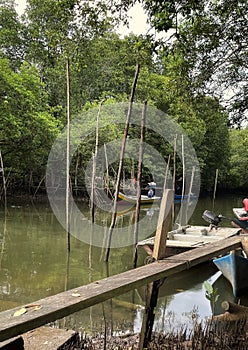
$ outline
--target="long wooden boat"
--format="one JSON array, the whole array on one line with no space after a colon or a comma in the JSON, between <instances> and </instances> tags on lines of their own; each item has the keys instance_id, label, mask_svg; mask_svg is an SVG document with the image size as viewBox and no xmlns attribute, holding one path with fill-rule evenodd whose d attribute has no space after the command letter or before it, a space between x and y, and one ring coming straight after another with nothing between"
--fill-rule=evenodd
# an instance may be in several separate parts
<instances>
[{"instance_id":1,"label":"long wooden boat","mask_svg":"<svg viewBox=\"0 0 248 350\"><path fill-rule=\"evenodd\" d=\"M122 194L124 193L120 192L118 194L118 198L119 200L124 202L127 203L135 204L137 200L137 196ZM148 204L159 203L161 199L162 198L158 196L154 196L150 198L149 197L145 195L141 195L141 204Z\"/></svg>"},{"instance_id":2,"label":"long wooden boat","mask_svg":"<svg viewBox=\"0 0 248 350\"><path fill-rule=\"evenodd\" d=\"M124 194L121 192L119 192L118 197L119 201L121 201L127 203L136 203L137 199L137 196L132 195L128 195ZM150 198L149 197L145 195L141 195L141 204L148 204L159 203L161 199L161 197L159 196L154 196ZM177 194L175 194L174 197L175 203L178 203L182 201L189 201L197 199L199 197L192 195L191 196L185 195L184 196Z\"/></svg>"},{"instance_id":3,"label":"long wooden boat","mask_svg":"<svg viewBox=\"0 0 248 350\"><path fill-rule=\"evenodd\" d=\"M248 291L248 273L247 275L248 267L248 259L246 258L236 251L231 251L229 254L219 258L214 259L213 262L218 268L224 276L230 283L232 287L234 296L237 297L241 296Z\"/></svg>"},{"instance_id":4,"label":"long wooden boat","mask_svg":"<svg viewBox=\"0 0 248 350\"><path fill-rule=\"evenodd\" d=\"M184 251L192 249L230 237L235 235L239 233L239 229L230 227L222 227L212 228L212 226L193 226L189 225L187 226L183 226L169 232L167 237L166 244L166 256L169 256L180 253ZM138 246L142 246L149 255L152 255L154 245L155 237L152 237L138 242Z\"/></svg>"}]
</instances>

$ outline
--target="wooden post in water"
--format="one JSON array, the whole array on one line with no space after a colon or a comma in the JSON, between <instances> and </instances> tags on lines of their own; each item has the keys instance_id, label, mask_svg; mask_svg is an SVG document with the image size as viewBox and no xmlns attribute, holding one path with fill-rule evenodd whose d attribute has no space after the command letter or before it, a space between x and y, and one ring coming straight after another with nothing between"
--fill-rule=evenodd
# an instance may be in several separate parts
<instances>
[{"instance_id":1,"label":"wooden post in water","mask_svg":"<svg viewBox=\"0 0 248 350\"><path fill-rule=\"evenodd\" d=\"M187 204L186 209L185 218L186 224L188 221L188 217L187 212L188 214L188 208L190 204L191 194L192 196L192 190L194 178L195 172L195 166L193 166L192 169L190 184L188 193Z\"/></svg>"},{"instance_id":2,"label":"wooden post in water","mask_svg":"<svg viewBox=\"0 0 248 350\"><path fill-rule=\"evenodd\" d=\"M137 194L136 208L135 215L134 236L134 251L133 262L133 266L136 267L137 261L137 253L138 235L138 231L139 227L138 227L141 198L141 185L142 171L143 155L144 151L145 131L146 113L147 105L147 101L144 101L142 112L141 125L141 135L139 153L138 169L137 182L137 191L136 196Z\"/></svg>"},{"instance_id":3,"label":"wooden post in water","mask_svg":"<svg viewBox=\"0 0 248 350\"><path fill-rule=\"evenodd\" d=\"M114 197L113 211L112 216L112 220L109 229L109 233L107 245L107 248L105 256L105 261L107 262L109 258L111 243L113 230L115 226L116 218L117 203L120 184L122 168L123 168L123 163L125 151L126 141L128 133L130 119L131 115L134 96L135 91L139 73L140 67L139 63L136 67L136 70L131 92L129 103L129 106L127 114L126 121L123 138L122 142L122 146L120 154L120 158L118 172L117 176L115 192Z\"/></svg>"},{"instance_id":4,"label":"wooden post in water","mask_svg":"<svg viewBox=\"0 0 248 350\"><path fill-rule=\"evenodd\" d=\"M162 259L166 256L165 252L166 248L166 244L167 236L169 228L169 225L171 221L171 210L174 199L174 191L170 189L166 189L163 194L163 196L161 202L158 220L155 238L153 253L152 257L156 260L158 260Z\"/></svg>"},{"instance_id":5,"label":"wooden post in water","mask_svg":"<svg viewBox=\"0 0 248 350\"><path fill-rule=\"evenodd\" d=\"M94 224L94 215L95 207L94 202L95 190L96 164L97 157L98 153L99 137L99 120L100 116L101 108L104 102L104 98L100 103L97 116L96 123L96 133L95 148L95 152L93 155L92 175L91 190L90 202L91 216L91 220Z\"/></svg>"},{"instance_id":6,"label":"wooden post in water","mask_svg":"<svg viewBox=\"0 0 248 350\"><path fill-rule=\"evenodd\" d=\"M162 259L165 257L166 243L169 226L171 219L171 211L172 205L174 201L174 191L170 189L166 189L163 194L160 209L157 227L154 245L153 254L152 256L154 260ZM155 315L154 310L157 304L158 293L161 283L160 279L151 283L147 287L147 296L145 312L144 312L141 331L140 335L139 350L142 350L147 347L149 340L150 342Z\"/></svg>"},{"instance_id":7,"label":"wooden post in water","mask_svg":"<svg viewBox=\"0 0 248 350\"><path fill-rule=\"evenodd\" d=\"M214 209L215 199L217 186L218 178L218 169L216 169L215 181L214 185L213 198L212 210Z\"/></svg>"},{"instance_id":8,"label":"wooden post in water","mask_svg":"<svg viewBox=\"0 0 248 350\"><path fill-rule=\"evenodd\" d=\"M176 191L176 159L177 143L177 135L175 135L174 142L173 159L173 182L172 189L173 189L175 193ZM174 224L175 214L175 209L173 204L172 211L172 221Z\"/></svg>"},{"instance_id":9,"label":"wooden post in water","mask_svg":"<svg viewBox=\"0 0 248 350\"><path fill-rule=\"evenodd\" d=\"M169 171L170 165L171 155L169 155L168 158L166 169L165 178L163 188L163 194L166 188L167 188L167 184Z\"/></svg>"},{"instance_id":10,"label":"wooden post in water","mask_svg":"<svg viewBox=\"0 0 248 350\"><path fill-rule=\"evenodd\" d=\"M181 139L182 143L181 147L182 155L182 182L181 199L181 208L180 213L179 224L182 225L182 221L183 209L182 211L184 199L185 193L185 163L184 146L184 139L183 134Z\"/></svg>"},{"instance_id":11,"label":"wooden post in water","mask_svg":"<svg viewBox=\"0 0 248 350\"><path fill-rule=\"evenodd\" d=\"M5 213L6 215L7 205L7 195L6 180L5 176L3 160L1 150L0 151L0 166L2 175L3 189L4 197ZM1 195L0 197L1 199Z\"/></svg>"},{"instance_id":12,"label":"wooden post in water","mask_svg":"<svg viewBox=\"0 0 248 350\"><path fill-rule=\"evenodd\" d=\"M67 92L67 130L66 151L66 221L67 241L67 248L69 253L70 251L70 227L69 208L69 197L70 177L70 172L69 174L70 168L70 161L69 157L70 151L70 62L68 57L67 61L66 68Z\"/></svg>"}]
</instances>

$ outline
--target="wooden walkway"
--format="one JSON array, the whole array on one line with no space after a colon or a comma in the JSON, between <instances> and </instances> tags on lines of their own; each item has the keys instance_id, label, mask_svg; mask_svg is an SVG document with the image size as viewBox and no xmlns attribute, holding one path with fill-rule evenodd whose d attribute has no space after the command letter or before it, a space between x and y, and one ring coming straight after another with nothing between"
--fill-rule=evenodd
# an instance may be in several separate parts
<instances>
[{"instance_id":1,"label":"wooden walkway","mask_svg":"<svg viewBox=\"0 0 248 350\"><path fill-rule=\"evenodd\" d=\"M231 250L236 249L241 247L241 236L235 236L201 247L167 258L163 260L159 260L150 264L103 279L77 288L77 291L71 290L33 302L32 305L38 305L36 312L31 306L26 313L19 316L13 316L16 311L20 309L19 307L0 313L0 342L33 329L69 315L73 313L125 293L148 283L155 281L197 265L207 261L219 255L225 254Z\"/></svg>"}]
</instances>

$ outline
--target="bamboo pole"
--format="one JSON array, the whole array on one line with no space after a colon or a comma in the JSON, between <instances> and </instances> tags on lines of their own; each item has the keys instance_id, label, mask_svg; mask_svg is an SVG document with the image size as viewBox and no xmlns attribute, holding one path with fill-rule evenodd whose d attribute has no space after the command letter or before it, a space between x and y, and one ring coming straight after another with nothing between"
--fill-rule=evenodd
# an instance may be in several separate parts
<instances>
[{"instance_id":1,"label":"bamboo pole","mask_svg":"<svg viewBox=\"0 0 248 350\"><path fill-rule=\"evenodd\" d=\"M107 262L109 258L111 242L113 230L115 226L116 218L117 203L118 195L120 184L121 176L123 165L125 149L126 144L126 140L128 133L130 119L132 110L132 106L134 98L134 95L138 78L140 67L139 63L136 67L135 77L134 78L130 96L129 105L126 119L126 123L123 137L121 150L120 154L120 158L118 171L116 185L114 197L113 211L112 216L112 220L109 229L109 233L107 247L105 258L106 263Z\"/></svg>"},{"instance_id":2,"label":"bamboo pole","mask_svg":"<svg viewBox=\"0 0 248 350\"><path fill-rule=\"evenodd\" d=\"M66 153L66 221L67 241L67 247L69 253L70 251L70 235L69 204L69 200L70 180L70 162L69 158L70 152L70 62L68 57L67 61L66 68L67 92L67 132Z\"/></svg>"},{"instance_id":3,"label":"bamboo pole","mask_svg":"<svg viewBox=\"0 0 248 350\"><path fill-rule=\"evenodd\" d=\"M139 215L141 199L141 189L142 167L144 150L145 134L146 113L147 107L147 101L144 101L143 105L141 123L141 136L140 140L139 157L138 164L137 185L137 192L136 209L135 213L134 234L134 248L133 263L133 267L136 267L137 263L137 250L138 238L138 234L139 224L138 226L139 219Z\"/></svg>"}]
</instances>

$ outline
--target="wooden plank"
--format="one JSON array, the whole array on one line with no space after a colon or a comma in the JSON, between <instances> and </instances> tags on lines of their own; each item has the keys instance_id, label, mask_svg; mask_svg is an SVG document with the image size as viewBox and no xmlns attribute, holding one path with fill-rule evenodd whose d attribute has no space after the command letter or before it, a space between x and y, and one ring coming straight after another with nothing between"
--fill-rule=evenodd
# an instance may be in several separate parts
<instances>
[{"instance_id":1,"label":"wooden plank","mask_svg":"<svg viewBox=\"0 0 248 350\"><path fill-rule=\"evenodd\" d=\"M33 304L42 306L39 310L35 311L31 310L20 316L14 317L13 314L21 308L19 307L0 313L0 341L5 340L59 319L75 312L86 308L122 294L146 284L187 269L209 260L219 255L224 254L231 250L241 247L241 240L240 236L236 236L211 244L161 260L152 263L144 266L85 285L77 288L76 297L73 290L66 291L34 302Z\"/></svg>"},{"instance_id":2,"label":"wooden plank","mask_svg":"<svg viewBox=\"0 0 248 350\"><path fill-rule=\"evenodd\" d=\"M79 335L73 330L68 330L49 327L44 326L28 332L22 335L24 342L24 350L49 350L66 349L70 349L69 344L75 344Z\"/></svg>"},{"instance_id":3,"label":"wooden plank","mask_svg":"<svg viewBox=\"0 0 248 350\"><path fill-rule=\"evenodd\" d=\"M171 210L173 202L174 196L174 191L169 189L166 189L163 194L162 200L161 202L158 220L154 244L153 254L153 258L157 260L162 259L166 256L166 243L168 232L169 225L171 220Z\"/></svg>"}]
</instances>

